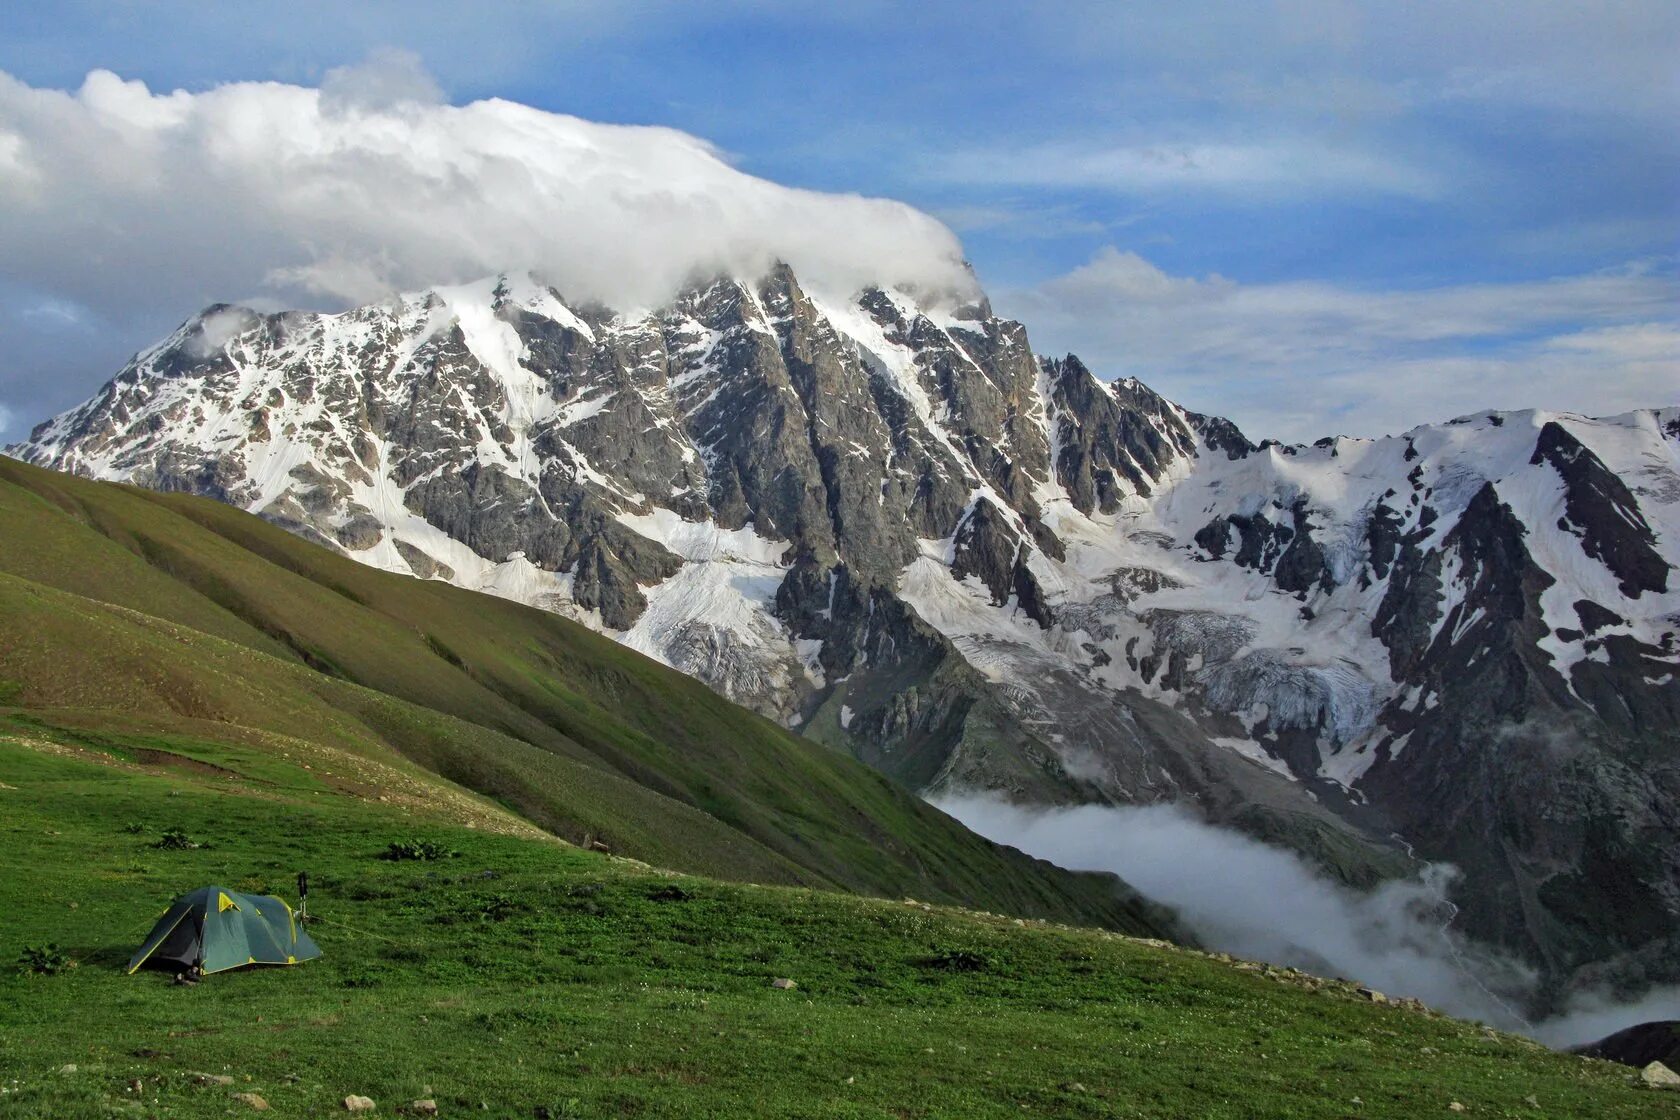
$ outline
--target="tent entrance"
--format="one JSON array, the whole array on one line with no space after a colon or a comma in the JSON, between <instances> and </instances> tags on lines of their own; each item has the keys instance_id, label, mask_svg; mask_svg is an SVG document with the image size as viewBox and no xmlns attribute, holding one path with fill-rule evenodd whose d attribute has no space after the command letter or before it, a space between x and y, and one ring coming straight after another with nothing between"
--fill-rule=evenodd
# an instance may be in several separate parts
<instances>
[{"instance_id":1,"label":"tent entrance","mask_svg":"<svg viewBox=\"0 0 1680 1120\"><path fill-rule=\"evenodd\" d=\"M177 966L184 968L193 966L200 960L202 943L198 923L192 920L193 916L189 908L182 907L168 928L155 928L147 943L130 963L129 974L149 964L154 967Z\"/></svg>"}]
</instances>

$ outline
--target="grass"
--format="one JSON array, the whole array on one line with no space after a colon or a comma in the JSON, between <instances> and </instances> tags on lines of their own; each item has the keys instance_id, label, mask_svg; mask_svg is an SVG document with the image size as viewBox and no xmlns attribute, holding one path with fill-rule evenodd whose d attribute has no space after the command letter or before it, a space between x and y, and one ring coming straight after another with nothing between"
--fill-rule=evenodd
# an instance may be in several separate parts
<instances>
[{"instance_id":1,"label":"grass","mask_svg":"<svg viewBox=\"0 0 1680 1120\"><path fill-rule=\"evenodd\" d=\"M71 478L0 457L0 703L51 739L148 749L146 742L166 737L183 765L222 766L260 754L288 773L281 783L324 779L287 759L331 750L335 787L426 786L441 778L576 844L589 839L657 865L737 880L918 897L1137 932L1167 932L1171 920L1106 877L1069 873L981 839L856 760L818 746L723 700L699 683L554 615L449 586L381 573L299 539L247 514L207 500Z\"/></svg>"},{"instance_id":2,"label":"grass","mask_svg":"<svg viewBox=\"0 0 1680 1120\"><path fill-rule=\"evenodd\" d=\"M412 1099L435 1098L442 1114L501 1117L720 1116L853 1117L1444 1117L1455 1100L1472 1116L1674 1116L1680 1096L1631 1088L1626 1068L1553 1054L1531 1043L1421 1012L1363 1002L1347 984L1309 988L1303 978L1102 932L896 900L684 876L556 843L489 804L390 800L328 780L296 781L270 759L215 755L216 771L169 761L214 753L203 743L152 736L143 755L126 742L83 741L15 727L0 733L0 956L10 962L26 947L56 942L80 966L50 975L0 971L0 1118L218 1117L250 1111L233 1093L259 1093L279 1116L337 1115L348 1093L371 1096L387 1116ZM310 871L312 931L325 956L302 967L225 972L183 989L158 973L123 974L126 959L174 895L207 883L288 896L297 870ZM430 862L382 859L392 842L428 843L459 856ZM172 829L204 844L193 850L153 846ZM328 755L314 754L307 775L330 767ZM232 1079L228 1085L200 1083L199 1072Z\"/></svg>"}]
</instances>

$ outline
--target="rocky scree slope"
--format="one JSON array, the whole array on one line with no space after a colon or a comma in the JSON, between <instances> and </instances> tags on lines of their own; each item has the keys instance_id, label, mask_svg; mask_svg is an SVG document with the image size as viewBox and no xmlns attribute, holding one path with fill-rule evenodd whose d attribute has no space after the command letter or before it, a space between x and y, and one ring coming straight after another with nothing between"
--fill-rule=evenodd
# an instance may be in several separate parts
<instances>
[{"instance_id":1,"label":"rocky scree slope","mask_svg":"<svg viewBox=\"0 0 1680 1120\"><path fill-rule=\"evenodd\" d=\"M982 790L1031 804L1182 802L1209 819L1294 848L1351 884L1402 871L1401 847L1460 866L1458 927L1523 956L1553 983L1680 979L1680 578L1680 408L1600 419L1534 412L1478 414L1384 439L1252 444L1231 422L1186 411L1134 380L1103 381L1077 360L1036 357L1021 326L989 311L876 288L846 299L807 291L781 267L759 279L700 283L652 312L574 306L531 277L506 276L331 315L212 307L133 360L94 400L41 426L11 453L58 470L217 497L378 567L482 590L569 615L927 793Z\"/></svg>"}]
</instances>

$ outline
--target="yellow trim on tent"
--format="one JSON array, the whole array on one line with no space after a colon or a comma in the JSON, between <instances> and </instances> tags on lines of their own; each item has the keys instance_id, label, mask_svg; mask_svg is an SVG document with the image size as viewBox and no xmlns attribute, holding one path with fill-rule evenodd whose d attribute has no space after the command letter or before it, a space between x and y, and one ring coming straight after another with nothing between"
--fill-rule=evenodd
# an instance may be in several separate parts
<instances>
[{"instance_id":1,"label":"yellow trim on tent","mask_svg":"<svg viewBox=\"0 0 1680 1120\"><path fill-rule=\"evenodd\" d=\"M219 892L218 903L218 914L231 909L237 911L241 909L225 892Z\"/></svg>"}]
</instances>

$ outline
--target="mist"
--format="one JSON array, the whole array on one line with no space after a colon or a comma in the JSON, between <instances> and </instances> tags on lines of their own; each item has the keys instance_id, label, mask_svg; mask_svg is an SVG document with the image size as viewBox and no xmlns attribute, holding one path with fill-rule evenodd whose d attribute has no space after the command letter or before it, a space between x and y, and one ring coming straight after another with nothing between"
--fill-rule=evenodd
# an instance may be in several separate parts
<instances>
[{"instance_id":1,"label":"mist","mask_svg":"<svg viewBox=\"0 0 1680 1120\"><path fill-rule=\"evenodd\" d=\"M1206 823L1177 806L1024 808L982 794L935 798L933 804L978 833L1069 869L1116 873L1148 897L1175 909L1188 929L1210 949L1360 982L1393 997L1412 997L1448 1014L1531 1036L1559 1048L1595 1041L1624 1027L1655 1019L1680 1017L1680 989L1654 990L1631 1004L1591 994L1576 998L1563 1014L1535 1023L1523 1015L1534 989L1536 976L1522 964L1455 933L1449 926L1456 912L1446 893L1457 872L1446 865L1431 865L1414 879L1389 882L1365 893L1325 878L1295 854Z\"/></svg>"}]
</instances>

